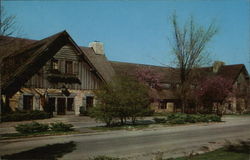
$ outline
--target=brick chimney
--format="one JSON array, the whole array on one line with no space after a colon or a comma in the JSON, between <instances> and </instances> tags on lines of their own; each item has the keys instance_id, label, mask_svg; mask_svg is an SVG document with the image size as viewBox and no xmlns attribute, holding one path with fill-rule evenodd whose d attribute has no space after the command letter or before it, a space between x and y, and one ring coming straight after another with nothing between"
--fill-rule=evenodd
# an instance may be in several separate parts
<instances>
[{"instance_id":1,"label":"brick chimney","mask_svg":"<svg viewBox=\"0 0 250 160\"><path fill-rule=\"evenodd\" d=\"M221 67L221 66L225 65L225 63L221 61L215 61L213 64L213 73L218 73L218 72Z\"/></svg>"},{"instance_id":2,"label":"brick chimney","mask_svg":"<svg viewBox=\"0 0 250 160\"><path fill-rule=\"evenodd\" d=\"M94 42L89 43L89 47L92 47L96 54L99 55L104 55L104 47L103 43L98 41L94 41Z\"/></svg>"}]
</instances>

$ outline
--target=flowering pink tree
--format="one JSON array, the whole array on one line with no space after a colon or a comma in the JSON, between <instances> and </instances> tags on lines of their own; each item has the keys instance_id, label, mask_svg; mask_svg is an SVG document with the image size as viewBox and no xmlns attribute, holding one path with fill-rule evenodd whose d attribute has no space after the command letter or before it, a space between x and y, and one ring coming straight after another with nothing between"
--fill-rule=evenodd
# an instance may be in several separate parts
<instances>
[{"instance_id":1,"label":"flowering pink tree","mask_svg":"<svg viewBox=\"0 0 250 160\"><path fill-rule=\"evenodd\" d=\"M229 80L224 78L220 76L211 76L213 77L209 77L202 82L196 87L195 92L194 92L198 102L204 107L208 107L210 110L211 112L213 102L219 102L221 105L223 101L224 101L226 97L231 96L233 87L232 82L232 80ZM217 110L218 112L218 109Z\"/></svg>"},{"instance_id":2,"label":"flowering pink tree","mask_svg":"<svg viewBox=\"0 0 250 160\"><path fill-rule=\"evenodd\" d=\"M136 70L135 74L136 78L139 82L144 84L150 87L149 93L148 93L151 99L151 100L155 101L160 98L159 97L157 90L160 89L160 80L162 76L158 73L155 72L152 68L148 67L138 67Z\"/></svg>"}]
</instances>

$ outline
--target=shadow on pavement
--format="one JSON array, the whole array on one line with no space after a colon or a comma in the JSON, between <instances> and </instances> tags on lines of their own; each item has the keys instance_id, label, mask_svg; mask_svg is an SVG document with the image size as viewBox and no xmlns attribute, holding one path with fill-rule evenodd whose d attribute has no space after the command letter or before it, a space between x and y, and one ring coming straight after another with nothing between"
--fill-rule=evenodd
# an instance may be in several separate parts
<instances>
[{"instance_id":1,"label":"shadow on pavement","mask_svg":"<svg viewBox=\"0 0 250 160\"><path fill-rule=\"evenodd\" d=\"M75 142L71 141L72 142L64 143L60 143L51 145L47 145L42 147L35 148L30 150L17 153L9 155L5 155L1 157L2 159L11 160L21 160L19 159L26 160L32 160L36 159L43 160L55 160L58 158L62 157L62 156L75 150L76 149L76 145Z\"/></svg>"}]
</instances>

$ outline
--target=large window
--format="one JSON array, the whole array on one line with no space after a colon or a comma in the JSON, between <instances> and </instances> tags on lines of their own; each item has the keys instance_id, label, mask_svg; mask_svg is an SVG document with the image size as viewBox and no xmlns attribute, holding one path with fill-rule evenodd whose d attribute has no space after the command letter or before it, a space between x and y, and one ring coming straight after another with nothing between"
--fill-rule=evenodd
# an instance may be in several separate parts
<instances>
[{"instance_id":1,"label":"large window","mask_svg":"<svg viewBox=\"0 0 250 160\"><path fill-rule=\"evenodd\" d=\"M65 73L69 74L73 74L73 62L71 61L66 61L65 64Z\"/></svg>"}]
</instances>

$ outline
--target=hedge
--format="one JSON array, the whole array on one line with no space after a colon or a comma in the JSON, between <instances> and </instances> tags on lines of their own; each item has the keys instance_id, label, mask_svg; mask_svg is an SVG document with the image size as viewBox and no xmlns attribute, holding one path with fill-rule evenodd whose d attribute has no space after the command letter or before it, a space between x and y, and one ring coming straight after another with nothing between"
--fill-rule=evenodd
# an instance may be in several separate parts
<instances>
[{"instance_id":1,"label":"hedge","mask_svg":"<svg viewBox=\"0 0 250 160\"><path fill-rule=\"evenodd\" d=\"M1 119L3 122L18 121L30 120L45 119L50 118L50 117L49 113L44 112L44 111L35 110L33 111L15 111L15 112L3 115L2 115Z\"/></svg>"}]
</instances>

